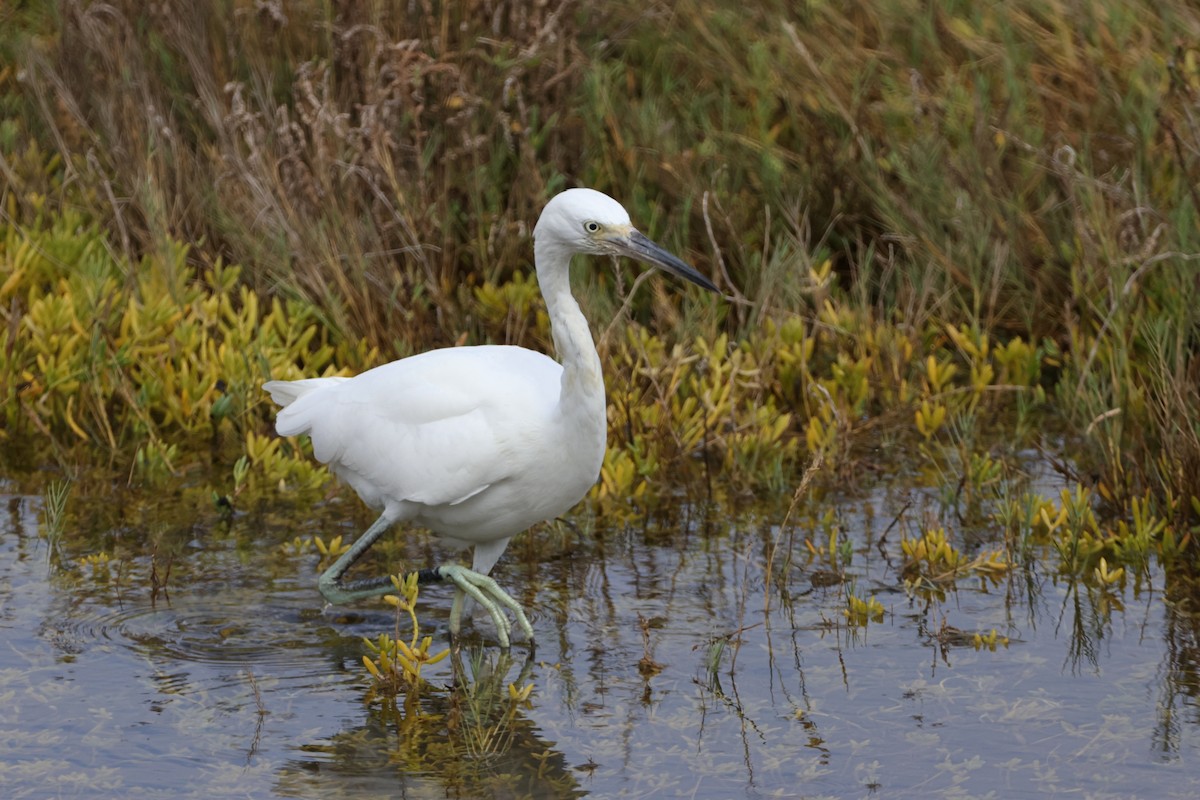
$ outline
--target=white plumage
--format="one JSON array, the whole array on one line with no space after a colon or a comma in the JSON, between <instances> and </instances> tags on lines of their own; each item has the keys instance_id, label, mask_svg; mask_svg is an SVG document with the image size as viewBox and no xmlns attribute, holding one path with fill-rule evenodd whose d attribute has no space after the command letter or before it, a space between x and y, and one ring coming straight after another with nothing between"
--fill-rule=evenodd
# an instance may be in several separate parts
<instances>
[{"instance_id":1,"label":"white plumage","mask_svg":"<svg viewBox=\"0 0 1200 800\"><path fill-rule=\"evenodd\" d=\"M326 464L372 508L380 509L389 522L410 521L459 546L502 543L476 552L472 568L486 575L510 537L538 522L560 516L582 498L597 477L605 448L605 418L572 420L558 405L562 366L543 354L512 346L482 346L436 350L380 366L351 379L331 378L266 384L274 400L284 406L275 423L279 435L310 435L316 459Z\"/></svg>"},{"instance_id":2,"label":"white plumage","mask_svg":"<svg viewBox=\"0 0 1200 800\"><path fill-rule=\"evenodd\" d=\"M391 591L391 582L381 579L343 583L341 577L383 531L398 521L428 529L452 544L474 546L473 571L446 565L431 573L458 585L450 628L457 631L463 592L475 597L495 618L502 646L508 644L508 622L495 603L511 608L531 641L533 632L518 604L486 577L512 536L538 522L562 515L583 497L599 475L606 441L606 406L600 365L587 323L570 292L568 266L573 253L625 255L653 264L714 291L711 282L633 229L624 208L606 195L583 188L557 194L547 205L534 231L536 267L560 363L541 353L507 345L439 349L383 365L353 377L268 382L263 387L281 407L276 425L279 435L310 435L315 455L382 516L321 578L320 589L332 603Z\"/></svg>"}]
</instances>

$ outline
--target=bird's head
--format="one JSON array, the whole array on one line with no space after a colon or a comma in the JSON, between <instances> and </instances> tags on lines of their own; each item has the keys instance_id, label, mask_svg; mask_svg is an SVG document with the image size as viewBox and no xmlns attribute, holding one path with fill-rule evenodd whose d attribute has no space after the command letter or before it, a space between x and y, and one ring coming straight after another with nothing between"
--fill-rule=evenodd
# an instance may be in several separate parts
<instances>
[{"instance_id":1,"label":"bird's head","mask_svg":"<svg viewBox=\"0 0 1200 800\"><path fill-rule=\"evenodd\" d=\"M662 269L712 291L718 291L714 284L693 268L633 228L628 212L616 201L603 193L591 189L576 188L561 192L550 200L542 212L533 234L536 244L571 254L578 253L629 257Z\"/></svg>"}]
</instances>

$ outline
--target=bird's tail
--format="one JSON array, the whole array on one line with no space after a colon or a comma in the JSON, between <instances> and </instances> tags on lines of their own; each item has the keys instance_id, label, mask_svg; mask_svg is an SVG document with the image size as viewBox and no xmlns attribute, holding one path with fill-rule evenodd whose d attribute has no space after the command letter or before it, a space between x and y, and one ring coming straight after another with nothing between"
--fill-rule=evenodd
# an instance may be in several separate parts
<instances>
[{"instance_id":1,"label":"bird's tail","mask_svg":"<svg viewBox=\"0 0 1200 800\"><path fill-rule=\"evenodd\" d=\"M301 397L312 392L348 379L343 377L328 377L288 381L275 380L264 383L262 388L269 393L275 403L285 408Z\"/></svg>"},{"instance_id":2,"label":"bird's tail","mask_svg":"<svg viewBox=\"0 0 1200 800\"><path fill-rule=\"evenodd\" d=\"M327 377L292 381L269 381L263 385L263 389L268 392L276 403L283 407L276 416L276 431L283 436L289 436L310 433L314 422L320 418L325 405L320 398L313 395L323 389L331 387L349 379L344 377ZM307 397L307 402L296 402Z\"/></svg>"}]
</instances>

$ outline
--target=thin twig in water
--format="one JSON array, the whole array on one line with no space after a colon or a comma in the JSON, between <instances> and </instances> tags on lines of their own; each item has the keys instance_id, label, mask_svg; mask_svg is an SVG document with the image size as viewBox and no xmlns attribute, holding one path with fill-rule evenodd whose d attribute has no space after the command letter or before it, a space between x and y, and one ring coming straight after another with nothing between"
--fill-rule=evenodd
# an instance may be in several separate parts
<instances>
[{"instance_id":1,"label":"thin twig in water","mask_svg":"<svg viewBox=\"0 0 1200 800\"><path fill-rule=\"evenodd\" d=\"M257 719L254 735L246 757L246 765L248 766L258 749L264 724L265 718L270 712L266 709L260 688L252 669L247 665L246 672L248 682L252 690L257 710Z\"/></svg>"},{"instance_id":2,"label":"thin twig in water","mask_svg":"<svg viewBox=\"0 0 1200 800\"><path fill-rule=\"evenodd\" d=\"M775 533L767 557L764 596L764 613L769 614L771 606L770 601L774 558L782 533L787 527L794 512L812 480L819 471L823 465L823 455L819 450L803 474L801 479L793 494L791 502L783 520Z\"/></svg>"}]
</instances>

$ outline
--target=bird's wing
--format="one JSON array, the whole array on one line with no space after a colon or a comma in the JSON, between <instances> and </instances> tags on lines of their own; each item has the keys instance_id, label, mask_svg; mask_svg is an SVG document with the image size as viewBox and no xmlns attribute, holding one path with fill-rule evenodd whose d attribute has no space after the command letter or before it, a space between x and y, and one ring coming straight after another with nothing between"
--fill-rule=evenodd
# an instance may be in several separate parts
<instances>
[{"instance_id":1,"label":"bird's wing","mask_svg":"<svg viewBox=\"0 0 1200 800\"><path fill-rule=\"evenodd\" d=\"M458 504L519 470L525 428L552 411L558 397L561 367L547 356L518 348L495 346L438 350L384 365L343 382L332 383L299 397L278 414L277 428L281 434L308 433L317 459L328 464L372 505L403 501L432 505Z\"/></svg>"}]
</instances>

